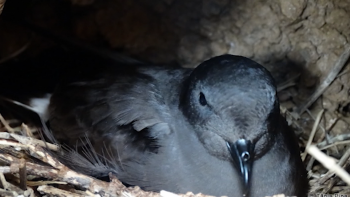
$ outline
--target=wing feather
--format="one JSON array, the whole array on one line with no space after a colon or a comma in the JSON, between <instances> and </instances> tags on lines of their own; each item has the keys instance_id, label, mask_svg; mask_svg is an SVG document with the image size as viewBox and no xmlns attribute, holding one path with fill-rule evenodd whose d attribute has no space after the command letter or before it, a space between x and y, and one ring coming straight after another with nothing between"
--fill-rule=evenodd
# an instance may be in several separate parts
<instances>
[{"instance_id":1,"label":"wing feather","mask_svg":"<svg viewBox=\"0 0 350 197\"><path fill-rule=\"evenodd\" d=\"M136 136L138 132L148 132L149 138L154 138L171 133L170 128L166 120L170 119L169 109L157 84L157 79L147 74L135 73L128 75L115 72L106 72L105 76L98 75L99 77L92 80L76 80L72 82L61 84L51 98L50 111L50 123L53 130L58 132L60 137L72 141L87 135L88 137L99 138L112 134L117 136L126 130L123 128L128 125L131 129L127 132L134 132Z\"/></svg>"}]
</instances>

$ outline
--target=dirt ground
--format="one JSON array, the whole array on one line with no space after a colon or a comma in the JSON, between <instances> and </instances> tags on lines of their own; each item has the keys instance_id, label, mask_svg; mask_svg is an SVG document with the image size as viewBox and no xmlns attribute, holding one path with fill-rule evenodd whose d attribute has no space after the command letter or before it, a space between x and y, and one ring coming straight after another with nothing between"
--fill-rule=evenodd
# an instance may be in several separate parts
<instances>
[{"instance_id":1,"label":"dirt ground","mask_svg":"<svg viewBox=\"0 0 350 197\"><path fill-rule=\"evenodd\" d=\"M119 0L36 0L28 1L8 0L5 5L3 15L16 16L62 36L76 39L94 46L108 49L146 61L161 64L178 64L185 67L194 67L207 58L226 53L245 56L257 61L268 68L272 73L280 87L279 95L281 102L281 107L289 122L299 136L302 149L304 152L308 140L338 161L342 161L342 167L348 169L350 134L349 128L350 120L350 68L348 63L340 67L336 66L344 51L349 48L350 30L350 0L295 0L291 1L281 0L169 0L131 0L127 1ZM56 44L41 36L34 34L26 28L0 16L0 63L11 61L21 61L35 57ZM309 173L311 188L310 193L333 193L350 194L350 188L338 176L334 176L317 161L308 155L304 161ZM306 110L301 110L317 91L321 91L316 97L316 101L306 106ZM314 134L310 134L319 114L321 118ZM330 83L324 81L334 75ZM326 90L321 89L326 82Z\"/></svg>"}]
</instances>

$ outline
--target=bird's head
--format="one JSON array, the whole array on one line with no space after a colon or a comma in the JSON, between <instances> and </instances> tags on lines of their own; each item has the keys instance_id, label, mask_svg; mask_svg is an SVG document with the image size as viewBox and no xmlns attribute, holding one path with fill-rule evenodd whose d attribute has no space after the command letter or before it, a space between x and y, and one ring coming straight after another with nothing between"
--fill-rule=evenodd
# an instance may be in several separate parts
<instances>
[{"instance_id":1,"label":"bird's head","mask_svg":"<svg viewBox=\"0 0 350 197\"><path fill-rule=\"evenodd\" d=\"M209 153L221 159L232 161L239 172L242 176L245 193L249 194L249 190L251 179L251 173L254 161L266 153L269 149L273 141L276 125L278 124L279 106L274 81L271 75L264 67L253 61L245 57L230 55L223 55L207 60L194 69L188 80L188 87L185 92L182 104L184 113L193 127L198 137Z\"/></svg>"}]
</instances>

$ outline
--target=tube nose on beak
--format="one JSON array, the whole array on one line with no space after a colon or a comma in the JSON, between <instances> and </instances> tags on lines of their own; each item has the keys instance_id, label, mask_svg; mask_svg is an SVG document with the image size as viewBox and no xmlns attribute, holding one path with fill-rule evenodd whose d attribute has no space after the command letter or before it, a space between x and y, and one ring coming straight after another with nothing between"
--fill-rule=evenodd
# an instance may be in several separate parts
<instances>
[{"instance_id":1,"label":"tube nose on beak","mask_svg":"<svg viewBox=\"0 0 350 197\"><path fill-rule=\"evenodd\" d=\"M231 142L227 142L227 146L233 160L234 165L239 172L241 176L243 183L243 196L244 196L248 197L249 195L251 184L251 176L252 172L254 155L254 151L255 145L249 140L244 139L240 139L233 143Z\"/></svg>"}]
</instances>

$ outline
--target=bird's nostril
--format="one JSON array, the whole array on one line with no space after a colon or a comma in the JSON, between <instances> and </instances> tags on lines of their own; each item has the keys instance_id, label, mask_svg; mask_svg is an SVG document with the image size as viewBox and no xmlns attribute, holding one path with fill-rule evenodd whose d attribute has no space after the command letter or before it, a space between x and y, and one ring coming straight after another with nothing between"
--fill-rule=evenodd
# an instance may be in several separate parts
<instances>
[{"instance_id":1,"label":"bird's nostril","mask_svg":"<svg viewBox=\"0 0 350 197\"><path fill-rule=\"evenodd\" d=\"M249 160L250 158L250 154L248 152L244 152L241 154L241 158L245 161Z\"/></svg>"}]
</instances>

